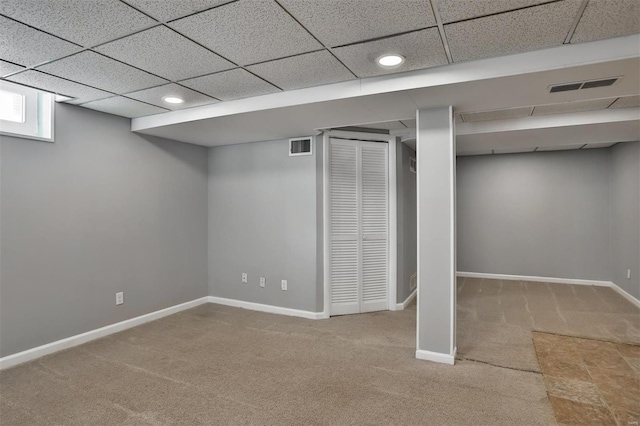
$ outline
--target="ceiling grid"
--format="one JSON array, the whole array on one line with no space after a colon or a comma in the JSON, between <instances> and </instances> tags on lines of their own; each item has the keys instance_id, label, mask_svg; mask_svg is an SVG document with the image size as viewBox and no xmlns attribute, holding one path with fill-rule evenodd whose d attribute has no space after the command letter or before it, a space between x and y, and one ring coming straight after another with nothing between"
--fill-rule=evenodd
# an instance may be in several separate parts
<instances>
[{"instance_id":1,"label":"ceiling grid","mask_svg":"<svg viewBox=\"0 0 640 426\"><path fill-rule=\"evenodd\" d=\"M136 117L278 92L434 67L460 62L638 33L640 29L638 3L634 0L512 0L507 1L447 0L224 0L63 0L3 0L0 6L0 78L70 97L69 103L98 108L117 115ZM381 68L375 61L384 53L396 53L404 56L404 63L394 68ZM177 107L163 103L163 90L184 97L185 102ZM564 111L568 105L544 107L549 111ZM616 108L615 98L608 107Z\"/></svg>"}]
</instances>

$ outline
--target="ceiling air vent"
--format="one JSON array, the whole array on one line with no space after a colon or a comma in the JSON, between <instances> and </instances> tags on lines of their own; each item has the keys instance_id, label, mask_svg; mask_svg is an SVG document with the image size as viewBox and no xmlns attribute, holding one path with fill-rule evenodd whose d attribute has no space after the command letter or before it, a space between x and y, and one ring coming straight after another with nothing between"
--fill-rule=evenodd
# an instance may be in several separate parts
<instances>
[{"instance_id":1,"label":"ceiling air vent","mask_svg":"<svg viewBox=\"0 0 640 426\"><path fill-rule=\"evenodd\" d=\"M550 92L552 93L570 91L577 90L581 88L582 83L569 83L571 84L566 84L551 86Z\"/></svg>"},{"instance_id":2,"label":"ceiling air vent","mask_svg":"<svg viewBox=\"0 0 640 426\"><path fill-rule=\"evenodd\" d=\"M601 87L605 87L610 86L616 82L622 77L611 77L603 79L586 81L560 84L550 86L550 93L570 91L578 90Z\"/></svg>"},{"instance_id":3,"label":"ceiling air vent","mask_svg":"<svg viewBox=\"0 0 640 426\"><path fill-rule=\"evenodd\" d=\"M303 137L301 138L293 138L289 140L289 156L295 156L312 155L312 137Z\"/></svg>"},{"instance_id":4,"label":"ceiling air vent","mask_svg":"<svg viewBox=\"0 0 640 426\"><path fill-rule=\"evenodd\" d=\"M593 88L600 87L604 87L613 85L618 79L619 78L610 78L606 79L591 81L586 82L582 85L581 89Z\"/></svg>"}]
</instances>

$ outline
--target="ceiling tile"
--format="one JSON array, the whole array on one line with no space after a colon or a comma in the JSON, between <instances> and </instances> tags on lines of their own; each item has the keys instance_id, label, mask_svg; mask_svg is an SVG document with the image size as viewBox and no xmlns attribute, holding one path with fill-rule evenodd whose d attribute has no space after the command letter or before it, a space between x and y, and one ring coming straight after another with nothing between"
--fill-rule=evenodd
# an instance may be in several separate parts
<instances>
[{"instance_id":1,"label":"ceiling tile","mask_svg":"<svg viewBox=\"0 0 640 426\"><path fill-rule=\"evenodd\" d=\"M70 41L89 47L142 29L157 22L122 2L118 0L57 0L53 1L33 0L1 0L0 5L0 13L32 26Z\"/></svg>"},{"instance_id":2,"label":"ceiling tile","mask_svg":"<svg viewBox=\"0 0 640 426\"><path fill-rule=\"evenodd\" d=\"M437 27L398 36L332 49L337 57L359 77L366 77L432 67L446 64L448 63L441 39ZM405 57L404 63L397 67L391 68L382 68L376 63L376 59L385 54L396 53Z\"/></svg>"},{"instance_id":3,"label":"ceiling tile","mask_svg":"<svg viewBox=\"0 0 640 426\"><path fill-rule=\"evenodd\" d=\"M622 97L618 98L609 108L619 108L636 107L640 107L640 95L630 96Z\"/></svg>"},{"instance_id":4,"label":"ceiling tile","mask_svg":"<svg viewBox=\"0 0 640 426\"><path fill-rule=\"evenodd\" d=\"M81 105L81 106L103 112L130 118L151 115L169 111L168 110L134 100L118 96L90 102Z\"/></svg>"},{"instance_id":5,"label":"ceiling tile","mask_svg":"<svg viewBox=\"0 0 640 426\"><path fill-rule=\"evenodd\" d=\"M232 70L218 73L192 79L181 81L181 84L224 101L261 95L272 93L280 91L279 89L255 76L245 70L239 68Z\"/></svg>"},{"instance_id":6,"label":"ceiling tile","mask_svg":"<svg viewBox=\"0 0 640 426\"><path fill-rule=\"evenodd\" d=\"M40 72L34 70L30 70L10 77L6 79L14 82L23 84L37 88L46 91L74 98L66 103L76 104L109 97L114 96L110 93L96 89L77 83L66 80Z\"/></svg>"},{"instance_id":7,"label":"ceiling tile","mask_svg":"<svg viewBox=\"0 0 640 426\"><path fill-rule=\"evenodd\" d=\"M236 66L217 55L166 27L160 26L105 44L95 49L106 55L150 72L173 81L204 75L232 68Z\"/></svg>"},{"instance_id":8,"label":"ceiling tile","mask_svg":"<svg viewBox=\"0 0 640 426\"><path fill-rule=\"evenodd\" d=\"M435 8L437 5L442 21L446 23L474 18L508 11L549 2L555 0L495 0L491 1L483 0L432 0Z\"/></svg>"},{"instance_id":9,"label":"ceiling tile","mask_svg":"<svg viewBox=\"0 0 640 426\"><path fill-rule=\"evenodd\" d=\"M177 84L171 83L171 84L126 94L126 96L158 106L172 110L183 109L201 105L217 103L218 101L210 97L181 86ZM163 101L165 96L170 96L179 97L185 101L181 104L170 104Z\"/></svg>"},{"instance_id":10,"label":"ceiling tile","mask_svg":"<svg viewBox=\"0 0 640 426\"><path fill-rule=\"evenodd\" d=\"M466 113L461 114L465 122L474 122L506 119L519 118L525 117L531 115L533 107L525 107L521 108L516 108L497 110Z\"/></svg>"},{"instance_id":11,"label":"ceiling tile","mask_svg":"<svg viewBox=\"0 0 640 426\"><path fill-rule=\"evenodd\" d=\"M165 80L96 53L89 51L85 51L38 68L44 72L115 93L124 93L160 85L167 82Z\"/></svg>"},{"instance_id":12,"label":"ceiling tile","mask_svg":"<svg viewBox=\"0 0 640 426\"><path fill-rule=\"evenodd\" d=\"M640 2L636 0L591 0L587 5L571 40L571 43L577 43L603 39L640 33Z\"/></svg>"},{"instance_id":13,"label":"ceiling tile","mask_svg":"<svg viewBox=\"0 0 640 426\"><path fill-rule=\"evenodd\" d=\"M535 107L532 115L537 116L542 115L577 112L606 109L615 99L599 99L597 100L590 100L586 101L570 102L555 104L536 106Z\"/></svg>"},{"instance_id":14,"label":"ceiling tile","mask_svg":"<svg viewBox=\"0 0 640 426\"><path fill-rule=\"evenodd\" d=\"M424 28L437 25L428 0L280 0L280 4L324 44L331 47L357 42Z\"/></svg>"},{"instance_id":15,"label":"ceiling tile","mask_svg":"<svg viewBox=\"0 0 640 426\"><path fill-rule=\"evenodd\" d=\"M43 62L56 59L73 53L81 49L80 47L7 18L0 16L0 58L15 63L26 66L33 66Z\"/></svg>"},{"instance_id":16,"label":"ceiling tile","mask_svg":"<svg viewBox=\"0 0 640 426\"><path fill-rule=\"evenodd\" d=\"M285 90L291 90L349 80L355 78L351 72L340 63L332 54L325 50L310 53L263 63L248 67L250 71L269 81Z\"/></svg>"},{"instance_id":17,"label":"ceiling tile","mask_svg":"<svg viewBox=\"0 0 640 426\"><path fill-rule=\"evenodd\" d=\"M226 3L230 0L188 0L190 1L181 0L125 0L131 5L148 14L154 18L164 22L186 16L222 4Z\"/></svg>"},{"instance_id":18,"label":"ceiling tile","mask_svg":"<svg viewBox=\"0 0 640 426\"><path fill-rule=\"evenodd\" d=\"M538 147L537 152L551 151L570 150L575 150L579 149L585 145L586 144L571 144L569 145L558 145L542 146Z\"/></svg>"},{"instance_id":19,"label":"ceiling tile","mask_svg":"<svg viewBox=\"0 0 640 426\"><path fill-rule=\"evenodd\" d=\"M243 65L247 65L320 49L322 47L315 39L275 2L258 0L242 0L178 20L168 24L188 37L204 45L230 60Z\"/></svg>"},{"instance_id":20,"label":"ceiling tile","mask_svg":"<svg viewBox=\"0 0 640 426\"><path fill-rule=\"evenodd\" d=\"M580 0L566 0L562 1L457 23L445 25L445 30L453 60L457 62L482 58L506 55L562 45L572 25L581 2Z\"/></svg>"},{"instance_id":21,"label":"ceiling tile","mask_svg":"<svg viewBox=\"0 0 640 426\"><path fill-rule=\"evenodd\" d=\"M8 74L12 73L25 69L25 67L18 65L13 64L5 61L0 60L0 77L4 76Z\"/></svg>"}]
</instances>

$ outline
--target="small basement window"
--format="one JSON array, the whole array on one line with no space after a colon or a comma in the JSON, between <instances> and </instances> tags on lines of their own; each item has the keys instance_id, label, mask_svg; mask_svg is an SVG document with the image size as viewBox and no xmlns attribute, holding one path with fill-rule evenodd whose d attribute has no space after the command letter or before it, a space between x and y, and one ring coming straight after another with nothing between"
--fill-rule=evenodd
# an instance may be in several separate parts
<instances>
[{"instance_id":1,"label":"small basement window","mask_svg":"<svg viewBox=\"0 0 640 426\"><path fill-rule=\"evenodd\" d=\"M1 80L0 85L0 134L44 141L53 142L53 123L54 95L43 91L7 82Z\"/></svg>"}]
</instances>

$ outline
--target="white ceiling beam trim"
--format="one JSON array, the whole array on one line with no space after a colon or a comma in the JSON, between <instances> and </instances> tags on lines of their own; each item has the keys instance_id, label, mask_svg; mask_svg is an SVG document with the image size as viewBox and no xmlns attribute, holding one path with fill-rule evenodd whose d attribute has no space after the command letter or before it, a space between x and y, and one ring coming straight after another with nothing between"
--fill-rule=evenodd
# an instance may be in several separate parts
<instances>
[{"instance_id":1,"label":"white ceiling beam trim","mask_svg":"<svg viewBox=\"0 0 640 426\"><path fill-rule=\"evenodd\" d=\"M640 33L635 35L573 45L565 45L554 48L501 57L456 64L427 69L374 77L302 89L231 101L149 116L132 119L132 132L175 124L264 110L372 95L421 88L438 86L545 71L583 65L640 57Z\"/></svg>"},{"instance_id":2,"label":"white ceiling beam trim","mask_svg":"<svg viewBox=\"0 0 640 426\"><path fill-rule=\"evenodd\" d=\"M456 135L467 135L538 129L608 123L612 123L630 121L640 121L640 108L625 108L623 109L611 109L539 116L534 116L512 119L498 120L482 122L477 122L461 123L456 126Z\"/></svg>"}]
</instances>

